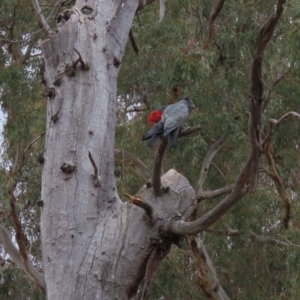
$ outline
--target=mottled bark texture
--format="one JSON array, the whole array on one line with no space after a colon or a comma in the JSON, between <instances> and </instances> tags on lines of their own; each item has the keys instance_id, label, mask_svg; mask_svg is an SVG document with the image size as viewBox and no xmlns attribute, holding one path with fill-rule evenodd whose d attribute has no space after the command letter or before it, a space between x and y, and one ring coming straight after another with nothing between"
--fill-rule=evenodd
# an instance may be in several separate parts
<instances>
[{"instance_id":1,"label":"mottled bark texture","mask_svg":"<svg viewBox=\"0 0 300 300\"><path fill-rule=\"evenodd\" d=\"M160 262L168 252L172 243L178 241L178 237L161 231L165 220L184 216L194 204L194 191L184 177L171 170L163 178L163 184L170 187L169 192L159 197L154 197L153 189L144 186L138 194L143 200L152 206L154 218L150 221L143 209L131 203L122 203L117 194L114 181L114 148L116 87L118 71L133 18L138 5L138 1L108 1L78 1L73 9L63 14L59 20L59 31L41 44L45 62L45 83L47 91L47 128L45 150L45 160L42 182L42 199L43 203L41 223L42 245L47 296L47 300L106 299L130 299L135 296L142 278L146 277L146 283L151 280Z\"/></svg>"}]
</instances>

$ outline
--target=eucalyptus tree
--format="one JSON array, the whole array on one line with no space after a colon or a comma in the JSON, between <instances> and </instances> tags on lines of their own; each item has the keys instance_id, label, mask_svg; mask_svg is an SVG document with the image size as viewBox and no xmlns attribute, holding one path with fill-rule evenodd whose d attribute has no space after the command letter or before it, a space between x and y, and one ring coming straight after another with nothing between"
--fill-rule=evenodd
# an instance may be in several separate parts
<instances>
[{"instance_id":1,"label":"eucalyptus tree","mask_svg":"<svg viewBox=\"0 0 300 300\"><path fill-rule=\"evenodd\" d=\"M282 105L273 104L272 92L285 77L284 72L292 65L297 66L293 51L288 51L290 57L283 59L284 46L272 49L266 56L267 79L272 81L268 93L264 93L265 78L262 73L265 49L283 12L285 0L278 0L273 13L274 3L245 3L236 9L236 1L216 1L211 7L208 0L201 3L175 1L166 3L159 1L161 24L152 20L157 11L152 1L78 1L67 10L63 10L64 2L50 5L32 0L31 7L41 32L31 36L19 29L21 37L29 41L28 45L15 43L11 28L15 20L3 23L2 57L9 56L12 60L4 59L2 68L23 66L34 60L36 41L42 31L46 35L39 43L43 58L41 73L47 101L45 148L32 150L37 140L45 134L40 131L26 146L13 141L13 136L7 137L9 148L6 171L8 199L10 204L7 225L15 233L18 250L14 245L5 226L1 223L1 241L12 262L24 271L46 294L48 299L132 299L138 294L142 297L168 297L168 292L156 280L153 285L160 291L149 289L159 266L173 245L186 240L194 265L188 260L190 271L180 273L186 280L198 278L199 285L206 295L214 299L226 299L248 291L244 281L234 282L226 277L230 271L233 278L238 278L224 257L217 253L217 243L211 245L212 258L226 269L222 274L222 286L202 240L195 235L204 231L229 236L228 243L219 242L230 258L239 253L236 243L249 243L248 238L240 239L240 230L244 229L241 219L247 217L247 213L228 214L228 221L222 220L225 231L209 228L231 208L236 209L240 200L266 197L269 193L278 193L285 203L283 226L291 230L293 226L291 204L293 195L284 184L292 174L297 179L296 169L287 168L287 179L282 179L275 164L283 156L274 152L273 140L277 138L278 126L289 116L299 117L293 101L282 116ZM187 92L191 93L199 109L190 120L193 127L181 130L178 151L166 152L166 142L162 140L151 161L149 152L137 141L142 134L143 110L162 102L154 99L168 99L171 103ZM30 218L24 207L17 206L22 198L28 201L31 184L22 187L22 176L37 151L43 165L41 198L35 201L41 208L42 269L40 256L27 248L28 229L24 221ZM19 110L16 115L4 98L14 92L19 99L24 91L19 84L0 95L9 119L15 116L24 132L35 131L43 126L34 126L33 114L29 128L22 128ZM275 43L289 42L286 36L289 17L297 9L291 3L289 15L284 16L285 27L281 26L275 36ZM22 79L29 95L39 88L29 80L37 80L31 68L18 68L27 74ZM276 218L251 228L267 234L278 225L278 210ZM253 240L288 247L291 243L271 239L252 231ZM206 177L213 158L222 147L223 152L211 176ZM285 143L295 152L299 140L295 132ZM143 179L138 181L126 173L132 169ZM122 173L117 192L115 181L116 170ZM196 297L197 292L195 286L193 292L176 297ZM128 37L130 41L123 66L121 65ZM278 95L278 102L284 102L289 92L283 90L281 100ZM57 13L57 29L49 20ZM121 202L121 191L129 198L129 202ZM203 199L222 198L222 200L209 203ZM257 207L257 203L249 206L252 215ZM280 57L275 68L271 57ZM171 259L180 260L180 255L171 254ZM263 287L256 295L267 295ZM43 6L52 8L49 14L43 10ZM118 92L117 81L120 67L121 71ZM38 109L42 110L44 105L37 100ZM203 136L195 135L202 128ZM242 246L241 252L245 254L246 246ZM197 216L199 203L203 204ZM114 158L118 163L114 171ZM165 167L172 168L163 174ZM153 162L153 169L146 166ZM30 113L36 110L30 105ZM39 246L35 239L35 250ZM5 2L9 11L9 2Z\"/></svg>"}]
</instances>

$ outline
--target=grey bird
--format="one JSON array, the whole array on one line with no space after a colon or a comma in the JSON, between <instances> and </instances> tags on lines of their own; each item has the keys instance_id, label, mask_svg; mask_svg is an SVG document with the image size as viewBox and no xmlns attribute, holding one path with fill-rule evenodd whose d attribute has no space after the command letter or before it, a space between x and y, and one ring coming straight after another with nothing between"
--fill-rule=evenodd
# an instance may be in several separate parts
<instances>
[{"instance_id":1,"label":"grey bird","mask_svg":"<svg viewBox=\"0 0 300 300\"><path fill-rule=\"evenodd\" d=\"M148 132L143 135L142 140L150 139L146 146L152 147L156 142L159 138L163 138L168 137L168 146L171 148L175 148L177 144L178 133L180 126L184 123L187 118L189 114L195 107L193 101L187 97L178 102L170 105L166 107L162 114L161 119L158 123L151 128Z\"/></svg>"}]
</instances>

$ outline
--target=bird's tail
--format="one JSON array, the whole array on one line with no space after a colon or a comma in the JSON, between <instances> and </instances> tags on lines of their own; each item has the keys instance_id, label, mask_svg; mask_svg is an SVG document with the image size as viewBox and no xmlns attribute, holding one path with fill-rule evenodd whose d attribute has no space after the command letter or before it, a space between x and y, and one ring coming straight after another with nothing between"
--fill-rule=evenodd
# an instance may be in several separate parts
<instances>
[{"instance_id":1,"label":"bird's tail","mask_svg":"<svg viewBox=\"0 0 300 300\"><path fill-rule=\"evenodd\" d=\"M154 126L147 132L143 135L142 140L145 140L150 139L150 140L147 144L148 147L152 147L156 142L159 137L163 134L164 126L162 122L159 122Z\"/></svg>"},{"instance_id":2,"label":"bird's tail","mask_svg":"<svg viewBox=\"0 0 300 300\"><path fill-rule=\"evenodd\" d=\"M175 129L168 134L168 146L171 148L176 148L177 144L178 132L178 128Z\"/></svg>"}]
</instances>

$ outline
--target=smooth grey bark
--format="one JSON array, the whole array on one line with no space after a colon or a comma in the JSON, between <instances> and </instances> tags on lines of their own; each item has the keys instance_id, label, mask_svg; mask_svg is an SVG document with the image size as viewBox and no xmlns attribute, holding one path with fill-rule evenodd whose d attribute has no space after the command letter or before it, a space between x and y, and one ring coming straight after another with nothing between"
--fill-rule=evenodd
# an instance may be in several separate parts
<instances>
[{"instance_id":1,"label":"smooth grey bark","mask_svg":"<svg viewBox=\"0 0 300 300\"><path fill-rule=\"evenodd\" d=\"M170 187L169 192L159 197L155 197L151 188L143 187L139 193L140 197L154 208L154 220L147 219L144 210L129 203L122 203L117 194L114 179L114 149L116 86L119 65L122 57L134 14L138 5L137 1L132 0L127 2L111 1L78 1L59 31L49 39L41 43L45 64L45 82L47 89L47 128L45 148L45 161L42 178L42 199L43 203L41 221L42 246L46 287L48 300L104 299L130 299L134 297L143 278L150 281L160 262L170 250L171 244L179 238L161 231L165 220L183 216L194 207L195 193L185 178L172 169L163 178L164 184ZM95 169L89 157L89 152L96 165L99 176L95 182ZM95 10L89 15L82 14L81 8Z\"/></svg>"}]
</instances>

